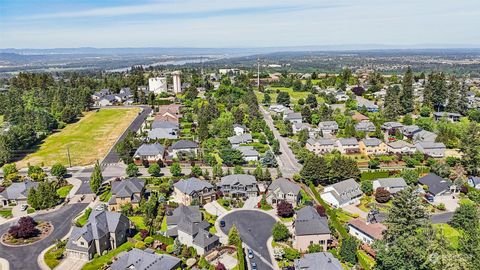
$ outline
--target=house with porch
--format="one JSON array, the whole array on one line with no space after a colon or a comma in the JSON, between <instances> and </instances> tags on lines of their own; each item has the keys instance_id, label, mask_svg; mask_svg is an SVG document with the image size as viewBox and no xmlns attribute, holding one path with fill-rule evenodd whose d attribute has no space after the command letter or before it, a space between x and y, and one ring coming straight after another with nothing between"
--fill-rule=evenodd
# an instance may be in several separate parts
<instances>
[{"instance_id":1,"label":"house with porch","mask_svg":"<svg viewBox=\"0 0 480 270\"><path fill-rule=\"evenodd\" d=\"M225 196L235 197L246 198L258 195L259 191L257 185L257 181L253 175L241 174L232 174L234 175L229 175L222 177L219 186L220 189Z\"/></svg>"},{"instance_id":2,"label":"house with porch","mask_svg":"<svg viewBox=\"0 0 480 270\"><path fill-rule=\"evenodd\" d=\"M184 180L180 180L174 184L173 201L180 203L187 206L191 205L193 201L197 201L201 205L214 201L216 198L215 190L213 186L207 181L192 177Z\"/></svg>"},{"instance_id":3,"label":"house with porch","mask_svg":"<svg viewBox=\"0 0 480 270\"><path fill-rule=\"evenodd\" d=\"M145 182L143 179L135 178L127 178L127 179L116 181L111 182L111 191L112 195L108 202L108 207L109 211L121 211L121 206L125 204L130 203L134 209L140 205L140 201L144 195Z\"/></svg>"}]
</instances>

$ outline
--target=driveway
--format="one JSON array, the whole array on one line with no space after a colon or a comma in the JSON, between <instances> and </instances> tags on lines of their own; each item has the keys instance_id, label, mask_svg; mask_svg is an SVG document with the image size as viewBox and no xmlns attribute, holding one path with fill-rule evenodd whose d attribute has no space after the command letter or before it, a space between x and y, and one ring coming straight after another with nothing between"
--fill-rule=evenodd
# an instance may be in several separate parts
<instances>
[{"instance_id":1,"label":"driveway","mask_svg":"<svg viewBox=\"0 0 480 270\"><path fill-rule=\"evenodd\" d=\"M434 200L434 205L438 205L441 203L443 203L445 205L446 211L451 212L455 211L459 206L459 195L455 195L455 198L452 197L452 195L443 195L441 196L436 196Z\"/></svg>"},{"instance_id":2,"label":"driveway","mask_svg":"<svg viewBox=\"0 0 480 270\"><path fill-rule=\"evenodd\" d=\"M220 219L225 221L226 225L225 227L221 228L222 232L228 235L228 232L234 223L235 224L245 245L246 245L253 250L255 256L251 261L257 262L257 268L260 270L269 270L273 268L271 258L267 244L268 239L271 237L271 230L276 221L273 217L268 214L258 210L238 210L227 214Z\"/></svg>"},{"instance_id":3,"label":"driveway","mask_svg":"<svg viewBox=\"0 0 480 270\"><path fill-rule=\"evenodd\" d=\"M11 270L19 269L20 270L27 269L31 270L40 269L37 263L37 257L43 250L52 245L55 239L60 239L66 235L70 230L71 226L71 222L75 216L83 210L88 205L85 203L80 203L76 204L67 205L54 212L38 215L34 219L38 221L42 220L49 221L54 225L54 231L48 237L38 242L31 245L19 247L8 247L0 244L0 257L1 257L9 261L10 267ZM0 235L3 235L14 222L10 222L0 226Z\"/></svg>"},{"instance_id":4,"label":"driveway","mask_svg":"<svg viewBox=\"0 0 480 270\"><path fill-rule=\"evenodd\" d=\"M368 213L362 210L355 205L346 205L348 206L342 207L342 209L351 214L357 214L360 218L365 219L367 218L368 214Z\"/></svg>"},{"instance_id":5,"label":"driveway","mask_svg":"<svg viewBox=\"0 0 480 270\"><path fill-rule=\"evenodd\" d=\"M259 196L254 196L250 197L244 202L243 209L253 209L257 207L259 200L260 202L261 197Z\"/></svg>"},{"instance_id":6,"label":"driveway","mask_svg":"<svg viewBox=\"0 0 480 270\"><path fill-rule=\"evenodd\" d=\"M83 266L88 262L86 261L74 258L68 257L66 257L66 258L62 260L60 264L56 267L55 266L55 270L81 270Z\"/></svg>"},{"instance_id":7,"label":"driveway","mask_svg":"<svg viewBox=\"0 0 480 270\"><path fill-rule=\"evenodd\" d=\"M222 216L227 213L227 210L220 205L217 201L213 201L213 202L208 203L203 206L204 208L209 214L217 216Z\"/></svg>"}]
</instances>

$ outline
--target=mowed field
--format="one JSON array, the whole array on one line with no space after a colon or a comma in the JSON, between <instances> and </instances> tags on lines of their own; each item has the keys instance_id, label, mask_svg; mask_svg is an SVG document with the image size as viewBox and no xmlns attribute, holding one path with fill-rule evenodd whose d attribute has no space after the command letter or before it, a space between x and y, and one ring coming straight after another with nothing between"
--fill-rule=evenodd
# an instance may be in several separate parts
<instances>
[{"instance_id":1,"label":"mowed field","mask_svg":"<svg viewBox=\"0 0 480 270\"><path fill-rule=\"evenodd\" d=\"M68 166L68 161L67 148L69 148L72 166L93 164L95 161L103 158L115 143L119 137L129 126L138 114L140 110L139 108L109 108L107 109L102 109L97 112L87 112L78 122L68 125L57 133L51 135L44 140L36 152L28 155L17 163L18 168L27 167L29 162L32 165L39 165L50 166L58 162Z\"/></svg>"},{"instance_id":2,"label":"mowed field","mask_svg":"<svg viewBox=\"0 0 480 270\"><path fill-rule=\"evenodd\" d=\"M272 104L276 103L276 99L277 95L276 91L278 90L282 92L286 92L289 93L291 100L292 103L297 103L299 99L306 99L306 97L311 93L309 92L296 92L290 87L268 87L268 88L273 90L274 91L270 95L272 102L271 101ZM264 94L258 91L254 91L257 97L258 102L261 103L263 99ZM325 101L322 98L317 96L317 102L321 103Z\"/></svg>"}]
</instances>

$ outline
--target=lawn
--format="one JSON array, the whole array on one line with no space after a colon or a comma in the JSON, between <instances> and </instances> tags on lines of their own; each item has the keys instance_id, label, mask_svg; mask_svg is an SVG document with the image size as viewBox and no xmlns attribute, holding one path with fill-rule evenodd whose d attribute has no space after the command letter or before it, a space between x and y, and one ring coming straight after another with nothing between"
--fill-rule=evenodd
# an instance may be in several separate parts
<instances>
[{"instance_id":1,"label":"lawn","mask_svg":"<svg viewBox=\"0 0 480 270\"><path fill-rule=\"evenodd\" d=\"M306 99L306 98L310 92L294 92L292 88L282 87L270 87L271 91L270 95L272 103L276 103L276 99L277 95L276 91L278 90L280 91L289 93L291 100L292 103L296 103L299 99ZM260 104L262 102L264 94L258 91L255 91L255 93ZM317 96L317 102L320 103L324 102L323 98Z\"/></svg>"},{"instance_id":2,"label":"lawn","mask_svg":"<svg viewBox=\"0 0 480 270\"><path fill-rule=\"evenodd\" d=\"M57 194L61 197L59 198L66 198L70 191L73 187L73 185L67 185L62 187L56 190Z\"/></svg>"},{"instance_id":3,"label":"lawn","mask_svg":"<svg viewBox=\"0 0 480 270\"><path fill-rule=\"evenodd\" d=\"M66 248L65 247L59 248L56 247L58 246L54 246L45 253L44 257L45 263L51 268L49 269L53 269L60 264L60 260L58 259L63 257L63 254Z\"/></svg>"},{"instance_id":4,"label":"lawn","mask_svg":"<svg viewBox=\"0 0 480 270\"><path fill-rule=\"evenodd\" d=\"M452 248L457 249L459 243L459 239L461 235L459 231L447 224L433 224L434 227L440 235L441 232L445 238Z\"/></svg>"},{"instance_id":5,"label":"lawn","mask_svg":"<svg viewBox=\"0 0 480 270\"><path fill-rule=\"evenodd\" d=\"M108 202L110 199L112 195L111 190L108 190L104 192L100 195L100 201L104 202Z\"/></svg>"},{"instance_id":6,"label":"lawn","mask_svg":"<svg viewBox=\"0 0 480 270\"><path fill-rule=\"evenodd\" d=\"M146 225L144 223L144 218L141 216L130 216L129 219L133 222L135 226L138 230L147 229Z\"/></svg>"},{"instance_id":7,"label":"lawn","mask_svg":"<svg viewBox=\"0 0 480 270\"><path fill-rule=\"evenodd\" d=\"M119 137L128 127L138 114L140 108L116 108L114 109L102 109L97 112L92 111L85 113L83 117L76 123L70 124L58 132L46 138L40 145L39 149L35 152L28 155L17 163L17 168L22 168L27 167L27 164L37 165L42 163L46 166L50 166L56 163L69 164L68 160L67 149L69 149L72 166L90 165L104 157Z\"/></svg>"},{"instance_id":8,"label":"lawn","mask_svg":"<svg viewBox=\"0 0 480 270\"><path fill-rule=\"evenodd\" d=\"M10 209L2 209L4 210L0 210L0 216L5 217L3 218L8 218L12 217L12 210Z\"/></svg>"},{"instance_id":9,"label":"lawn","mask_svg":"<svg viewBox=\"0 0 480 270\"><path fill-rule=\"evenodd\" d=\"M92 210L91 208L87 208L84 213L76 222L76 226L81 227L86 224L90 215Z\"/></svg>"},{"instance_id":10,"label":"lawn","mask_svg":"<svg viewBox=\"0 0 480 270\"><path fill-rule=\"evenodd\" d=\"M83 266L82 270L93 270L102 269L102 266L111 261L115 256L124 251L128 251L134 247L133 243L129 242L126 242L117 248L107 253L106 255L95 258L91 261L85 265Z\"/></svg>"},{"instance_id":11,"label":"lawn","mask_svg":"<svg viewBox=\"0 0 480 270\"><path fill-rule=\"evenodd\" d=\"M359 263L363 268L368 270L373 268L375 264L375 260L362 250L357 250L357 255Z\"/></svg>"}]
</instances>

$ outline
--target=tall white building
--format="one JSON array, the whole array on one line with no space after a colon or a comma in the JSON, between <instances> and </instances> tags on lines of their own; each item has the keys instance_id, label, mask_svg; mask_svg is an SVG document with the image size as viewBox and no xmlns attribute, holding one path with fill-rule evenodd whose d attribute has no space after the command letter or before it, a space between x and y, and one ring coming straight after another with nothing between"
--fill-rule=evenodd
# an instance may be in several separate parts
<instances>
[{"instance_id":1,"label":"tall white building","mask_svg":"<svg viewBox=\"0 0 480 270\"><path fill-rule=\"evenodd\" d=\"M181 77L180 79L181 72L179 71L175 71L171 73L173 80L173 89L175 94L180 93L182 92L181 83Z\"/></svg>"},{"instance_id":2,"label":"tall white building","mask_svg":"<svg viewBox=\"0 0 480 270\"><path fill-rule=\"evenodd\" d=\"M153 78L149 78L149 91L154 93L157 94L164 92L167 92L167 81L166 77L155 77Z\"/></svg>"}]
</instances>

